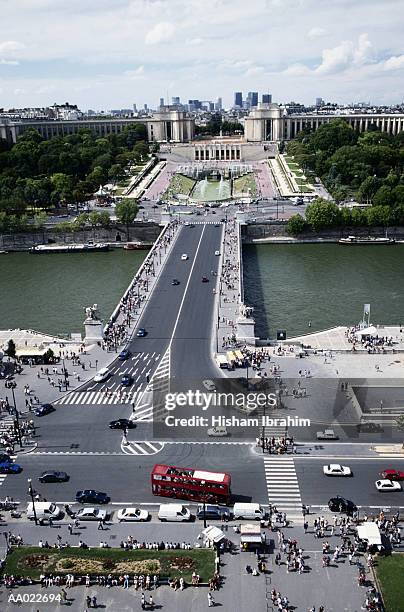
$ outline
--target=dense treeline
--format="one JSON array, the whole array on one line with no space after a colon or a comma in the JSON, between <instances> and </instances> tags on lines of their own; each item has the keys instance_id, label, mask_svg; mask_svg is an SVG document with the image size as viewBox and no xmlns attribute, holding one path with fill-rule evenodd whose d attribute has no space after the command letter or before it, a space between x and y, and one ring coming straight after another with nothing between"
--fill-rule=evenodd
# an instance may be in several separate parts
<instances>
[{"instance_id":1,"label":"dense treeline","mask_svg":"<svg viewBox=\"0 0 404 612\"><path fill-rule=\"evenodd\" d=\"M29 222L37 226L43 223L44 211L56 208L63 208L72 203L77 204L86 201L99 186L110 181L118 181L125 177L127 167L145 160L149 152L146 127L142 124L129 126L120 134L97 137L88 130L80 130L78 134L44 140L35 129L29 129L18 139L17 143L9 148L5 142L0 140L0 232L25 230Z\"/></svg>"},{"instance_id":2,"label":"dense treeline","mask_svg":"<svg viewBox=\"0 0 404 612\"><path fill-rule=\"evenodd\" d=\"M222 118L220 114L214 114L204 126L200 125L196 125L195 130L196 136L200 135L207 136L216 136L220 134L221 131L223 135L232 135L236 133L244 133L244 126L240 123L235 123L226 121L222 121Z\"/></svg>"},{"instance_id":3,"label":"dense treeline","mask_svg":"<svg viewBox=\"0 0 404 612\"><path fill-rule=\"evenodd\" d=\"M334 198L337 204L351 198L370 206L365 209L341 209L330 203L321 201L313 203L307 210L306 217L308 226L315 230L339 226L371 226L404 225L404 132L395 136L372 129L360 134L352 129L343 119L337 119L321 126L316 132L303 131L287 146L288 154L293 155L306 172L312 172L321 179ZM295 233L298 227L303 227L302 220L295 218L289 225L290 232Z\"/></svg>"}]
</instances>

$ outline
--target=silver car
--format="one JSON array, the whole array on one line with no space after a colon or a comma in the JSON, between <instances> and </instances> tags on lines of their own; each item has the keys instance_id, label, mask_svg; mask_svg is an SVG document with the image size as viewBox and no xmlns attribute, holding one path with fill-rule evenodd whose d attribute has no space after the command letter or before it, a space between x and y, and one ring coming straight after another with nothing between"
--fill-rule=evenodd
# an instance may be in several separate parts
<instances>
[{"instance_id":1,"label":"silver car","mask_svg":"<svg viewBox=\"0 0 404 612\"><path fill-rule=\"evenodd\" d=\"M106 519L107 515L107 511L102 508L90 507L86 507L79 510L76 514L75 518L81 521L90 520L98 521Z\"/></svg>"}]
</instances>

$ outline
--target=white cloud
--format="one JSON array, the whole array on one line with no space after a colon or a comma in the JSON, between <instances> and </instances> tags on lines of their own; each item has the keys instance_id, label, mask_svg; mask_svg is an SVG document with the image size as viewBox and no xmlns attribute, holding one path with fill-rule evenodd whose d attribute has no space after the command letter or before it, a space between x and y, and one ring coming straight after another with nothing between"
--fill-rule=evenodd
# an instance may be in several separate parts
<instances>
[{"instance_id":1,"label":"white cloud","mask_svg":"<svg viewBox=\"0 0 404 612\"><path fill-rule=\"evenodd\" d=\"M404 69L404 53L403 55L395 56L390 57L389 59L385 61L383 65L383 69L386 71L392 71L397 70Z\"/></svg>"},{"instance_id":2,"label":"white cloud","mask_svg":"<svg viewBox=\"0 0 404 612\"><path fill-rule=\"evenodd\" d=\"M13 92L14 94L18 96L21 95L25 95L27 93L25 89L21 88L15 88Z\"/></svg>"},{"instance_id":3,"label":"white cloud","mask_svg":"<svg viewBox=\"0 0 404 612\"><path fill-rule=\"evenodd\" d=\"M290 76L305 76L310 74L311 72L309 68L303 64L299 63L295 63L287 67L283 72L283 74Z\"/></svg>"},{"instance_id":4,"label":"white cloud","mask_svg":"<svg viewBox=\"0 0 404 612\"><path fill-rule=\"evenodd\" d=\"M0 58L0 65L19 65L19 61L15 60L9 60Z\"/></svg>"},{"instance_id":5,"label":"white cloud","mask_svg":"<svg viewBox=\"0 0 404 612\"><path fill-rule=\"evenodd\" d=\"M255 65L257 66L252 66L248 68L244 74L246 77L255 76L259 75L265 72L265 68L263 66Z\"/></svg>"},{"instance_id":6,"label":"white cloud","mask_svg":"<svg viewBox=\"0 0 404 612\"><path fill-rule=\"evenodd\" d=\"M198 37L194 37L196 38L187 39L185 42L187 46L198 46L203 44L204 40L205 39Z\"/></svg>"},{"instance_id":7,"label":"white cloud","mask_svg":"<svg viewBox=\"0 0 404 612\"><path fill-rule=\"evenodd\" d=\"M124 72L125 76L131 79L139 79L144 78L145 74L145 70L143 65L142 65L137 68L133 70L128 70Z\"/></svg>"},{"instance_id":8,"label":"white cloud","mask_svg":"<svg viewBox=\"0 0 404 612\"><path fill-rule=\"evenodd\" d=\"M175 32L175 27L173 23L167 22L161 22L154 25L147 33L145 37L145 43L148 45L154 45L159 44L163 42L168 42L172 40L174 36Z\"/></svg>"},{"instance_id":9,"label":"white cloud","mask_svg":"<svg viewBox=\"0 0 404 612\"><path fill-rule=\"evenodd\" d=\"M307 34L308 38L313 39L321 38L327 34L327 30L323 28L319 27L312 27L308 32Z\"/></svg>"},{"instance_id":10,"label":"white cloud","mask_svg":"<svg viewBox=\"0 0 404 612\"><path fill-rule=\"evenodd\" d=\"M8 41L0 42L0 54L6 54L13 53L17 51L19 51L25 48L25 45L22 43L14 40L10 40Z\"/></svg>"}]
</instances>

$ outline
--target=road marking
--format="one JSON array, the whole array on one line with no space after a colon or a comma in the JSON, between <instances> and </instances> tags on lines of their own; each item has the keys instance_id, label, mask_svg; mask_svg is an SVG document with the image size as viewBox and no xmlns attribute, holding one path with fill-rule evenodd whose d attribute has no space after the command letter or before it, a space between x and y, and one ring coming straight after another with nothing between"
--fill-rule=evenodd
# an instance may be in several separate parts
<instances>
[{"instance_id":1,"label":"road marking","mask_svg":"<svg viewBox=\"0 0 404 612\"><path fill-rule=\"evenodd\" d=\"M275 505L278 510L287 512L289 517L302 517L302 503L299 485L293 457L272 457L268 456L264 458L264 469L267 486L268 497L269 503Z\"/></svg>"}]
</instances>

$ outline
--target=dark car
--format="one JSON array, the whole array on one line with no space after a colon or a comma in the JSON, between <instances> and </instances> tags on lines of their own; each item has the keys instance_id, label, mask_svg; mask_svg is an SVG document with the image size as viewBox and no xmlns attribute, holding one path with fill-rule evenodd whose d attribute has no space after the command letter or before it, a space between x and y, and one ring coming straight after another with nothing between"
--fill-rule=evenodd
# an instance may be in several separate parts
<instances>
[{"instance_id":1,"label":"dark car","mask_svg":"<svg viewBox=\"0 0 404 612\"><path fill-rule=\"evenodd\" d=\"M329 509L333 512L339 512L344 513L351 514L357 510L357 506L350 500L344 498L340 496L337 496L330 499L328 504Z\"/></svg>"},{"instance_id":2,"label":"dark car","mask_svg":"<svg viewBox=\"0 0 404 612\"><path fill-rule=\"evenodd\" d=\"M202 520L204 519L229 520L232 516L231 511L226 506L213 505L205 504L205 510L203 504L198 504L197 512L196 514L197 518Z\"/></svg>"},{"instance_id":3,"label":"dark car","mask_svg":"<svg viewBox=\"0 0 404 612\"><path fill-rule=\"evenodd\" d=\"M147 334L146 330L143 328L139 328L137 331L136 336L139 337L145 337Z\"/></svg>"},{"instance_id":4,"label":"dark car","mask_svg":"<svg viewBox=\"0 0 404 612\"><path fill-rule=\"evenodd\" d=\"M129 349L124 349L119 353L118 358L118 359L122 361L127 360L131 355L131 351L130 353Z\"/></svg>"},{"instance_id":5,"label":"dark car","mask_svg":"<svg viewBox=\"0 0 404 612\"><path fill-rule=\"evenodd\" d=\"M66 472L60 471L49 470L44 472L38 477L39 481L43 483L50 482L66 482L69 480L69 476Z\"/></svg>"},{"instance_id":6,"label":"dark car","mask_svg":"<svg viewBox=\"0 0 404 612\"><path fill-rule=\"evenodd\" d=\"M55 411L55 409L52 404L46 403L48 404L43 404L39 406L35 409L35 414L36 416L41 417L51 413L51 412Z\"/></svg>"},{"instance_id":7,"label":"dark car","mask_svg":"<svg viewBox=\"0 0 404 612\"><path fill-rule=\"evenodd\" d=\"M22 471L22 467L20 465L10 462L2 462L4 463L0 463L0 474L14 474L19 473Z\"/></svg>"},{"instance_id":8,"label":"dark car","mask_svg":"<svg viewBox=\"0 0 404 612\"><path fill-rule=\"evenodd\" d=\"M205 283L209 282L209 279L205 276L202 277L202 282Z\"/></svg>"},{"instance_id":9,"label":"dark car","mask_svg":"<svg viewBox=\"0 0 404 612\"><path fill-rule=\"evenodd\" d=\"M171 284L175 286L179 285L180 283L178 279L173 279Z\"/></svg>"},{"instance_id":10,"label":"dark car","mask_svg":"<svg viewBox=\"0 0 404 612\"><path fill-rule=\"evenodd\" d=\"M0 453L0 463L10 463L11 461L11 459L9 455L5 453Z\"/></svg>"},{"instance_id":11,"label":"dark car","mask_svg":"<svg viewBox=\"0 0 404 612\"><path fill-rule=\"evenodd\" d=\"M136 427L136 423L128 419L122 418L120 419L114 420L109 423L109 427L112 429L121 429L121 430L134 428Z\"/></svg>"},{"instance_id":12,"label":"dark car","mask_svg":"<svg viewBox=\"0 0 404 612\"><path fill-rule=\"evenodd\" d=\"M123 374L121 381L121 385L125 387L131 386L133 383L133 378L129 374L125 374L124 376Z\"/></svg>"},{"instance_id":13,"label":"dark car","mask_svg":"<svg viewBox=\"0 0 404 612\"><path fill-rule=\"evenodd\" d=\"M93 490L84 490L76 492L76 501L80 503L106 504L110 502L110 497L106 493Z\"/></svg>"}]
</instances>

